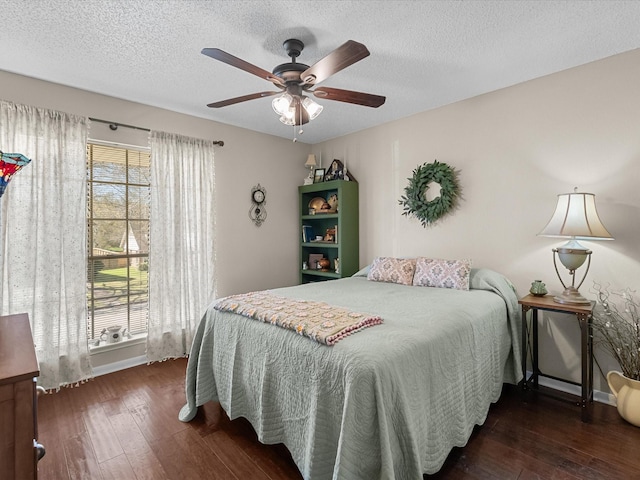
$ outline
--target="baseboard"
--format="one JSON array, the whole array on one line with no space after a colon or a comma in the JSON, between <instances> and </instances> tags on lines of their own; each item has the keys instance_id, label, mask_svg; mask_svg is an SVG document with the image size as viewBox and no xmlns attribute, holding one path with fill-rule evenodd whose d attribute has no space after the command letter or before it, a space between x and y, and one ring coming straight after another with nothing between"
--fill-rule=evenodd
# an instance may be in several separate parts
<instances>
[{"instance_id":1,"label":"baseboard","mask_svg":"<svg viewBox=\"0 0 640 480\"><path fill-rule=\"evenodd\" d=\"M539 384L543 386L577 396L581 396L581 387L579 386L545 377L539 377ZM616 406L616 401L614 396L610 393L594 390L593 395L594 401L614 406ZM527 379L532 374L528 370L527 375Z\"/></svg>"},{"instance_id":2,"label":"baseboard","mask_svg":"<svg viewBox=\"0 0 640 480\"><path fill-rule=\"evenodd\" d=\"M133 357L99 366L93 368L93 376L99 376L112 373L129 368L141 365L148 363L147 357L144 355L141 356Z\"/></svg>"},{"instance_id":3,"label":"baseboard","mask_svg":"<svg viewBox=\"0 0 640 480\"><path fill-rule=\"evenodd\" d=\"M99 366L93 368L93 376L99 376L112 373L148 363L147 357L143 355ZM577 396L581 396L581 386L575 385L545 377L539 377L539 384L543 386ZM610 393L594 390L593 395L595 401L613 406L616 406L616 401L614 396ZM532 373L527 371L527 379Z\"/></svg>"}]
</instances>

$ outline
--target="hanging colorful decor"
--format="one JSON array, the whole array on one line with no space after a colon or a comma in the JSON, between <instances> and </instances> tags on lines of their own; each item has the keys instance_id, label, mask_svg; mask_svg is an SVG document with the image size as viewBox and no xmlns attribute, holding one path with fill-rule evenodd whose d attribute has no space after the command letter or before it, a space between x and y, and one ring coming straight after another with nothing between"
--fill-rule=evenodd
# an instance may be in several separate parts
<instances>
[{"instance_id":1,"label":"hanging colorful decor","mask_svg":"<svg viewBox=\"0 0 640 480\"><path fill-rule=\"evenodd\" d=\"M5 153L0 151L1 158L0 161L0 197L3 195L6 188L13 175L19 171L23 167L28 164L31 160L23 155L16 153Z\"/></svg>"},{"instance_id":2,"label":"hanging colorful decor","mask_svg":"<svg viewBox=\"0 0 640 480\"><path fill-rule=\"evenodd\" d=\"M414 170L413 175L409 180L409 184L405 189L405 195L398 201L403 207L402 215L413 216L419 220L423 227L427 227L446 214L454 208L459 194L459 187L457 182L455 170L445 163L441 163L436 160L432 163L425 163ZM440 185L440 194L432 200L427 200L426 193L432 183Z\"/></svg>"}]
</instances>

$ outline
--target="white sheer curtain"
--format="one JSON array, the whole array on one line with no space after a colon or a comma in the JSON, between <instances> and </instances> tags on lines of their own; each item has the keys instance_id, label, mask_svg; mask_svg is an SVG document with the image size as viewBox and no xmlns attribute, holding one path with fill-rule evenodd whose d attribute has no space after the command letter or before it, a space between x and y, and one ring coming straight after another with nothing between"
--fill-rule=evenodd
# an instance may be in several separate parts
<instances>
[{"instance_id":1,"label":"white sheer curtain","mask_svg":"<svg viewBox=\"0 0 640 480\"><path fill-rule=\"evenodd\" d=\"M91 376L86 327L87 317L86 294L87 251L86 218L86 148L88 119L54 111L0 101L0 149L8 153L22 153L33 161L15 175L0 201L0 274L2 282L0 301L2 314L29 313L40 370L39 384L49 390L86 379Z\"/></svg>"},{"instance_id":2,"label":"white sheer curtain","mask_svg":"<svg viewBox=\"0 0 640 480\"><path fill-rule=\"evenodd\" d=\"M147 342L147 357L150 362L183 356L189 353L195 329L208 304L215 298L214 283L214 239L215 227L214 204L214 147L213 142L160 132L150 132L151 160L151 197L149 263L149 322Z\"/></svg>"}]
</instances>

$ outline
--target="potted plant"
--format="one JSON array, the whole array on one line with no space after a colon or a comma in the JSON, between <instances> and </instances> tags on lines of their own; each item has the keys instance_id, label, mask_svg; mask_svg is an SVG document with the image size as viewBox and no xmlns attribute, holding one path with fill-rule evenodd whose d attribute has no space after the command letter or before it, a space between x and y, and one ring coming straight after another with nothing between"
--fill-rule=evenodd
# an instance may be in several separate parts
<instances>
[{"instance_id":1,"label":"potted plant","mask_svg":"<svg viewBox=\"0 0 640 480\"><path fill-rule=\"evenodd\" d=\"M613 356L618 362L623 372L611 371L607 374L607 381L612 392L616 398L617 408L621 416L630 423L640 427L640 304L629 289L619 292L612 292L596 283L594 287L597 297L597 304L593 313L593 329L598 334L594 336L595 341Z\"/></svg>"}]
</instances>

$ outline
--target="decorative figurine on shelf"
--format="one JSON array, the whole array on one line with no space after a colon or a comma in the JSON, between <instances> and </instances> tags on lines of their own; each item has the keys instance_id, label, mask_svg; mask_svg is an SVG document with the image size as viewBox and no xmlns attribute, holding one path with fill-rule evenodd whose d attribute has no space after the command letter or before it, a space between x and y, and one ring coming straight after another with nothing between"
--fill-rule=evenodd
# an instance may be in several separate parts
<instances>
[{"instance_id":1,"label":"decorative figurine on shelf","mask_svg":"<svg viewBox=\"0 0 640 480\"><path fill-rule=\"evenodd\" d=\"M339 258L336 258L334 261L334 263L335 273L338 274L340 273L339 266Z\"/></svg>"},{"instance_id":2,"label":"decorative figurine on shelf","mask_svg":"<svg viewBox=\"0 0 640 480\"><path fill-rule=\"evenodd\" d=\"M323 258L318 261L318 263L319 269L322 271L328 271L330 266L330 260L327 258Z\"/></svg>"},{"instance_id":3,"label":"decorative figurine on shelf","mask_svg":"<svg viewBox=\"0 0 640 480\"><path fill-rule=\"evenodd\" d=\"M338 198L337 194L331 194L327 200L327 203L329 204L331 212L337 212L338 208Z\"/></svg>"},{"instance_id":4,"label":"decorative figurine on shelf","mask_svg":"<svg viewBox=\"0 0 640 480\"><path fill-rule=\"evenodd\" d=\"M347 181L356 182L357 184L357 181L352 172L350 170L348 173L347 168L345 164L344 171L344 180Z\"/></svg>"},{"instance_id":5,"label":"decorative figurine on shelf","mask_svg":"<svg viewBox=\"0 0 640 480\"><path fill-rule=\"evenodd\" d=\"M329 228L331 229L327 229L325 235L323 239L323 241L328 242L335 242L335 228Z\"/></svg>"}]
</instances>

